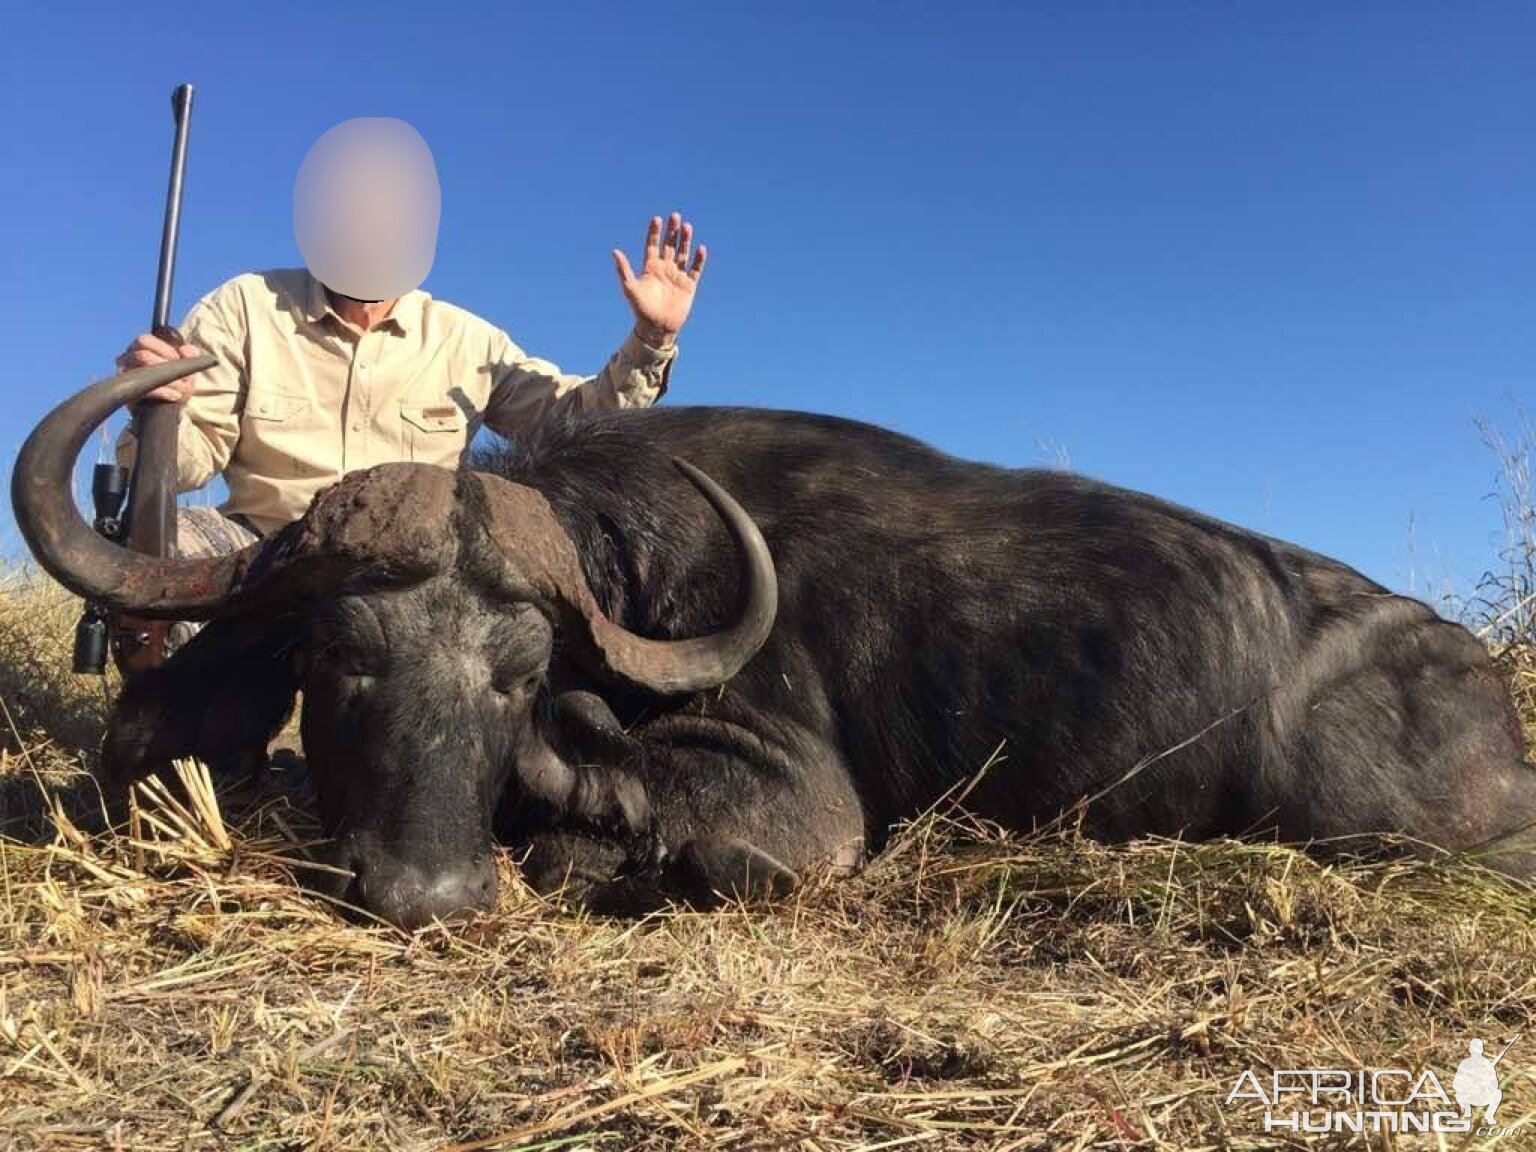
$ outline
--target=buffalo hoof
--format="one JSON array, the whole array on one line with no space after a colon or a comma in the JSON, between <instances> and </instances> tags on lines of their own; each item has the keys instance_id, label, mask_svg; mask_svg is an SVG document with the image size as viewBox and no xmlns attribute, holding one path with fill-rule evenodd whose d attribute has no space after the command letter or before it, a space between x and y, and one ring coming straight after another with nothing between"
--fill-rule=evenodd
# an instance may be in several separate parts
<instances>
[{"instance_id":1,"label":"buffalo hoof","mask_svg":"<svg viewBox=\"0 0 1536 1152\"><path fill-rule=\"evenodd\" d=\"M673 904L709 909L731 901L758 901L784 898L799 885L797 874L766 852L745 841L733 838L701 838L689 842L673 857L657 844L648 861L640 861L616 841L592 839L571 832L541 834L533 838L520 868L524 879L534 890L598 915L626 918L646 915Z\"/></svg>"}]
</instances>

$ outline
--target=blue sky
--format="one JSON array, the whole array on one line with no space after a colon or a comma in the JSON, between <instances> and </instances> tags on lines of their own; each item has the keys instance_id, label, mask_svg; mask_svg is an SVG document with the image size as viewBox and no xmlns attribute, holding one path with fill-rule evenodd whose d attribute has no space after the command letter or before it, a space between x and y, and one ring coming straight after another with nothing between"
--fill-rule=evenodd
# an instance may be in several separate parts
<instances>
[{"instance_id":1,"label":"blue sky","mask_svg":"<svg viewBox=\"0 0 1536 1152\"><path fill-rule=\"evenodd\" d=\"M171 12L69 5L13 12L1 54L8 140L0 333L8 362L9 401L0 411L0 454L8 459L45 408L98 375L148 318L171 127L168 93L182 79L198 85L175 312L240 270L300 263L291 225L292 178L310 143L340 119L379 114L409 119L433 146L445 197L438 256L426 288L499 322L526 348L574 370L595 371L629 326L607 253L618 243L636 252L647 216L679 206L695 220L712 256L667 403L749 404L836 412L899 428L961 455L1024 466L1056 462L1321 549L1402 590L1466 586L1491 563L1499 535L1494 461L1474 423L1481 416L1513 433L1536 388L1536 6L1424 6L1340 15L1335 5L1014 6L952 12L911 4L694 8L628 5L263 5Z\"/></svg>"}]
</instances>

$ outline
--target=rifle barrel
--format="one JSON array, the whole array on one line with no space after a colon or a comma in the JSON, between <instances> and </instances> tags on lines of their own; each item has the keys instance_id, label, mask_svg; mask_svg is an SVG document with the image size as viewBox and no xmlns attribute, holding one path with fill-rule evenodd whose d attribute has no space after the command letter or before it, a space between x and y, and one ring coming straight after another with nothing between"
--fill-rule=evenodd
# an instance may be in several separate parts
<instances>
[{"instance_id":1,"label":"rifle barrel","mask_svg":"<svg viewBox=\"0 0 1536 1152\"><path fill-rule=\"evenodd\" d=\"M182 83L173 91L171 99L176 126L162 231L152 321L153 329L170 328L170 314L177 244L179 232L189 125L194 86Z\"/></svg>"}]
</instances>

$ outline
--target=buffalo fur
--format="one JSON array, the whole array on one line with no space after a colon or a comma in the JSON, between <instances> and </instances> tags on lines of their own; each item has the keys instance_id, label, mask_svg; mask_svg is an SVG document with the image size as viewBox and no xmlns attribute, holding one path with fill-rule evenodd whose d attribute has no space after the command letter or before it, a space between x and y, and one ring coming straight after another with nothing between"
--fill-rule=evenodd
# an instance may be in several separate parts
<instances>
[{"instance_id":1,"label":"buffalo fur","mask_svg":"<svg viewBox=\"0 0 1536 1152\"><path fill-rule=\"evenodd\" d=\"M664 701L598 687L647 754L640 769L663 840L677 847L702 838L747 842L792 869L847 856L852 841L877 850L892 823L919 813L990 763L965 804L985 817L1019 829L1040 826L1077 805L1089 831L1107 837L1273 833L1295 842L1395 833L1453 850L1474 848L1536 819L1536 778L1525 763L1514 708L1484 649L1466 630L1333 560L1148 496L1058 471L1010 470L953 459L905 436L840 419L780 412L699 408L604 414L547 426L524 444L483 454L473 466L543 490L577 545L598 601L630 630L674 639L707 632L730 618L737 600L735 553L716 517L670 462L682 456L720 481L762 529L776 562L782 606L769 644L724 690ZM1519 873L1532 870L1531 837L1517 832L1492 861Z\"/></svg>"},{"instance_id":2,"label":"buffalo fur","mask_svg":"<svg viewBox=\"0 0 1536 1152\"><path fill-rule=\"evenodd\" d=\"M1535 872L1536 789L1510 699L1482 646L1465 630L1330 559L1147 496L1062 472L1005 469L957 460L901 435L835 418L773 411L699 408L616 412L568 418L472 464L543 492L576 545L595 596L610 617L643 636L675 640L710 633L733 619L739 603L737 558L721 520L672 463L682 457L710 474L746 508L769 542L780 586L779 613L766 647L723 687L670 698L593 679L539 606L490 592L464 569L480 543L475 508L460 498L452 516L459 561L410 587L313 588L282 613L222 618L124 696L107 735L108 762L123 779L190 752L228 766L251 762L302 691L304 747L343 878L334 893L406 927L492 899L491 829L525 849L527 876L542 889L573 879L598 902L785 891L807 867L855 868L892 827L962 789L966 808L1006 826L1028 830L1067 816L1100 836L1265 834L1316 844L1392 832L1445 850L1498 849L1489 862L1517 873Z\"/></svg>"}]
</instances>

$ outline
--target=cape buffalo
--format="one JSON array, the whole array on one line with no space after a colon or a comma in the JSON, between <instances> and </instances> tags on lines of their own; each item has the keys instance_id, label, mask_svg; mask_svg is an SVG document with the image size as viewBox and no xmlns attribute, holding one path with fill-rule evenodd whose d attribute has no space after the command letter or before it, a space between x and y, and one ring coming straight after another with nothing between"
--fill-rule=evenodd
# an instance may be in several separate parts
<instances>
[{"instance_id":1,"label":"cape buffalo","mask_svg":"<svg viewBox=\"0 0 1536 1152\"><path fill-rule=\"evenodd\" d=\"M575 874L595 896L636 888L685 896L782 891L809 867L855 868L894 823L918 813L1002 751L965 800L971 811L1025 829L1078 805L1088 831L1107 837L1271 833L1298 843L1389 832L1454 851L1504 841L1494 864L1521 875L1536 869L1536 787L1507 690L1481 644L1464 629L1333 560L1137 493L1056 471L1010 470L953 459L902 435L832 417L739 409L659 409L570 420L458 472L396 464L349 476L318 497L303 520L224 560L151 560L94 535L69 498L72 462L91 431L126 401L209 363L206 358L136 370L93 385L48 416L24 446L12 484L18 523L44 568L77 593L141 615L213 621L162 668L127 688L110 727L105 760L123 777L190 753L219 765L258 754L303 690L302 738L349 901L408 928L492 900L494 832L528 847L527 876L544 888Z\"/></svg>"}]
</instances>

